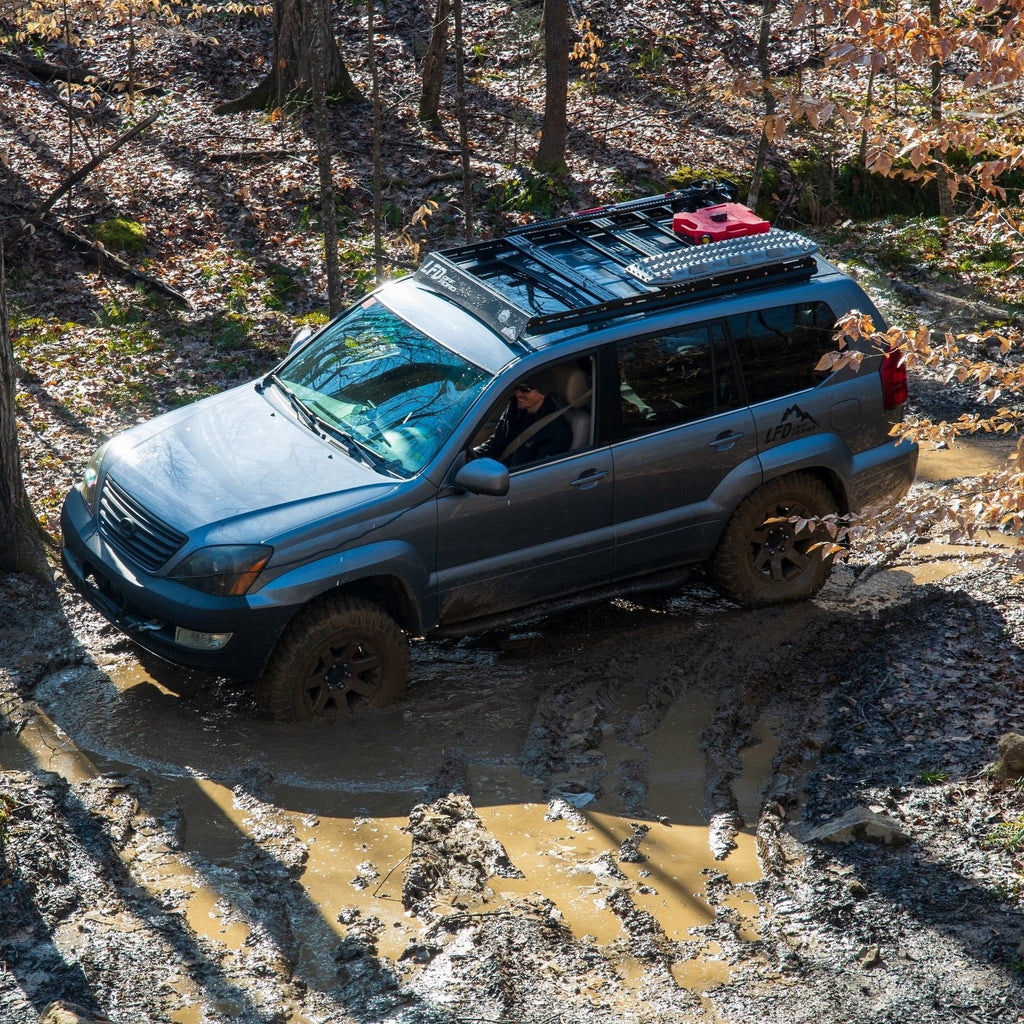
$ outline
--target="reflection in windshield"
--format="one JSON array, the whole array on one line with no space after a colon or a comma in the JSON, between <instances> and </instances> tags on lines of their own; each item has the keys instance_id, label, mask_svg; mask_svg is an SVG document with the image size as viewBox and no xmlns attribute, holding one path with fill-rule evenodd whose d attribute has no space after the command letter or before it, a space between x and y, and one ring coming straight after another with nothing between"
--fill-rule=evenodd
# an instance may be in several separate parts
<instances>
[{"instance_id":1,"label":"reflection in windshield","mask_svg":"<svg viewBox=\"0 0 1024 1024\"><path fill-rule=\"evenodd\" d=\"M491 376L406 323L372 297L327 328L279 369L277 374L327 426L349 436L404 474L417 473L434 456Z\"/></svg>"}]
</instances>

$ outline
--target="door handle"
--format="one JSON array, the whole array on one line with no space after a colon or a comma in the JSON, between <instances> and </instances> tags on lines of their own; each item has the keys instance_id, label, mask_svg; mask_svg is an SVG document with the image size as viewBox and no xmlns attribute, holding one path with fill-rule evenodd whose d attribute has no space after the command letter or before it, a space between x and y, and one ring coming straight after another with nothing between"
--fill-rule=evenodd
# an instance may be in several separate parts
<instances>
[{"instance_id":1,"label":"door handle","mask_svg":"<svg viewBox=\"0 0 1024 1024\"><path fill-rule=\"evenodd\" d=\"M725 450L732 446L744 437L743 432L727 432L720 435L708 443L708 447L712 447L721 450Z\"/></svg>"},{"instance_id":2,"label":"door handle","mask_svg":"<svg viewBox=\"0 0 1024 1024\"><path fill-rule=\"evenodd\" d=\"M608 477L608 472L592 470L584 473L576 479L571 482L571 486L583 489L587 489L602 480Z\"/></svg>"}]
</instances>

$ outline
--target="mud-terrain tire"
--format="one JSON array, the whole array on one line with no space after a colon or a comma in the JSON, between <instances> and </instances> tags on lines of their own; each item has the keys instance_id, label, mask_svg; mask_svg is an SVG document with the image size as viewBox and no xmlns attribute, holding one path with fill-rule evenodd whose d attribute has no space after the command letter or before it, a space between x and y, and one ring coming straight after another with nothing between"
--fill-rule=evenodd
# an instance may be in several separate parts
<instances>
[{"instance_id":1,"label":"mud-terrain tire","mask_svg":"<svg viewBox=\"0 0 1024 1024\"><path fill-rule=\"evenodd\" d=\"M829 576L833 561L820 547L810 551L811 545L829 540L827 530L819 525L816 530L806 526L798 535L790 517L819 518L837 512L835 497L821 481L807 473L795 473L767 482L742 501L726 526L708 566L710 580L719 593L744 607L753 608L807 599L818 592Z\"/></svg>"},{"instance_id":2,"label":"mud-terrain tire","mask_svg":"<svg viewBox=\"0 0 1024 1024\"><path fill-rule=\"evenodd\" d=\"M407 639L397 622L375 603L356 596L340 595L321 601L299 614L284 632L255 688L257 703L272 718L283 721L306 721L386 707L402 698L409 676L409 655Z\"/></svg>"}]
</instances>

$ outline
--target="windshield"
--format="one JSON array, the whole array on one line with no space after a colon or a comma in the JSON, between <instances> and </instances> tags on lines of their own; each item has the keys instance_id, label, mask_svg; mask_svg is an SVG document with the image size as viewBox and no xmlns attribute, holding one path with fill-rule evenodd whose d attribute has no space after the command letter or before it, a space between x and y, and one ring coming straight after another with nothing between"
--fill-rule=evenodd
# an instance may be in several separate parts
<instances>
[{"instance_id":1,"label":"windshield","mask_svg":"<svg viewBox=\"0 0 1024 1024\"><path fill-rule=\"evenodd\" d=\"M333 433L347 436L383 460L388 468L409 476L430 462L492 375L470 363L403 321L374 298L368 298L327 328L279 368L276 375Z\"/></svg>"}]
</instances>

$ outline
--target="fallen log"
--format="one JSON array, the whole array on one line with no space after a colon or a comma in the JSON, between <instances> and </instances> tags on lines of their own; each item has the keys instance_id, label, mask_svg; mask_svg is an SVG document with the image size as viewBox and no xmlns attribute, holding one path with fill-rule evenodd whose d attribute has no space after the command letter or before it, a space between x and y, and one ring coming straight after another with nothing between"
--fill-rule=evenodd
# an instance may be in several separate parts
<instances>
[{"instance_id":1,"label":"fallen log","mask_svg":"<svg viewBox=\"0 0 1024 1024\"><path fill-rule=\"evenodd\" d=\"M88 85L109 93L126 93L131 88L134 93L145 95L158 95L164 92L162 87L136 84L133 88L127 80L107 78L88 71L50 63L34 57L0 53L0 64L14 68L41 82L61 81L73 83L77 85Z\"/></svg>"},{"instance_id":2,"label":"fallen log","mask_svg":"<svg viewBox=\"0 0 1024 1024\"><path fill-rule=\"evenodd\" d=\"M92 259L101 270L108 266L112 266L122 275L131 278L169 298L184 309L192 309L191 303L185 295L159 279L140 271L102 245L63 226L49 218L44 227L55 232L73 249Z\"/></svg>"},{"instance_id":3,"label":"fallen log","mask_svg":"<svg viewBox=\"0 0 1024 1024\"><path fill-rule=\"evenodd\" d=\"M893 287L901 294L912 299L927 301L949 309L976 312L993 319L1010 320L1014 318L1013 311L973 298L963 298L917 285L906 284L893 280Z\"/></svg>"}]
</instances>

